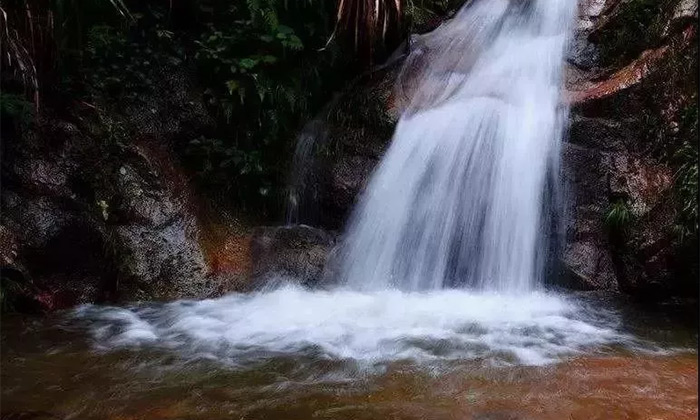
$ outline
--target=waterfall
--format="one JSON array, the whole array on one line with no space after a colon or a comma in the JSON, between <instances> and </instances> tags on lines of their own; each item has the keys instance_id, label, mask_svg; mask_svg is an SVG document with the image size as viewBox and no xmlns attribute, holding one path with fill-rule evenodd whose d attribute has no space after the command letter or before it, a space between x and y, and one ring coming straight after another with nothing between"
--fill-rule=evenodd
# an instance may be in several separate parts
<instances>
[{"instance_id":1,"label":"waterfall","mask_svg":"<svg viewBox=\"0 0 700 420\"><path fill-rule=\"evenodd\" d=\"M342 280L352 289L369 290L396 288L409 291L461 287L508 292L523 292L539 288L542 283L549 238L545 228L552 203L547 188L557 188L561 139L568 110L561 99L564 56L577 4L575 0L477 0L467 3L454 18L431 33L410 54L403 73L412 79L413 90L395 131L391 145L369 183L349 222L341 266Z\"/></svg>"},{"instance_id":2,"label":"waterfall","mask_svg":"<svg viewBox=\"0 0 700 420\"><path fill-rule=\"evenodd\" d=\"M345 399L348 390L384 387L399 372L442 381L441 372L456 372L496 390L502 379L524 371L511 369L516 365L538 366L577 358L564 366L582 366L632 355L632 362L651 361L663 354L686 353L688 349L670 347L672 331L629 323L629 306L616 307L614 297L539 290L551 250L549 227L557 220L560 144L568 111L561 98L564 54L577 5L575 0L470 0L454 18L431 33L418 37L401 73L394 97L403 111L390 146L355 209L339 253L331 252L326 272L340 276L341 287L305 288L283 273L265 288L208 299L134 303L127 306L81 305L55 326L70 330L64 350L53 346L45 359L30 359L21 366L52 365L66 355L76 356L101 369L119 359L118 376L146 378L145 388L177 389L176 375L196 380L180 387L184 395L215 378L213 416L221 414L218 385L223 377L242 384L242 389L224 389L232 396L231 411L251 417L352 417L352 412L318 406L321 399L366 410L371 404ZM313 207L323 196L316 189L325 174L313 160L333 134L324 130L322 114L304 128L295 153L295 169L290 181L288 223L314 219ZM305 253L287 252L287 242L271 254L287 267L304 266L326 252L316 246ZM487 417L488 394L476 389L481 404L460 401L454 415ZM524 392L550 394L527 374ZM87 354L78 338L86 330L96 352ZM415 396L398 392L398 399L410 399L413 411ZM308 406L296 404L305 394L312 395ZM411 392L426 388L411 378ZM195 410L206 417L197 394ZM507 403L499 389L494 402ZM375 417L386 416L385 403ZM266 395L283 405L272 406ZM252 405L244 406L247 391ZM220 376L231 369L234 376ZM153 378L167 380L160 386ZM648 322L648 317L630 317Z\"/></svg>"}]
</instances>

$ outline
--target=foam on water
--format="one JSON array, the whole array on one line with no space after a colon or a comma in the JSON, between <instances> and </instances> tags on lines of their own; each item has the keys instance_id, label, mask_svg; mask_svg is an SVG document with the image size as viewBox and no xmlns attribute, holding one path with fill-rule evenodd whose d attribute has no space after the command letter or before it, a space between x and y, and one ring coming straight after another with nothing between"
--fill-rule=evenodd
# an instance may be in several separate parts
<instances>
[{"instance_id":1,"label":"foam on water","mask_svg":"<svg viewBox=\"0 0 700 420\"><path fill-rule=\"evenodd\" d=\"M613 344L630 344L634 340L618 331L617 319L588 313L574 301L551 294L533 293L522 296L449 290L415 293L390 290L368 293L346 290L310 291L294 286L285 286L274 290L250 294L234 294L217 299L198 301L180 301L166 304L138 306L129 308L84 306L75 311L76 318L88 321L97 346L106 349L140 346L168 349L187 357L204 357L235 364L250 357L263 358L281 354L292 355L311 352L326 358L379 362L407 359L419 361L464 359L532 365L546 364L567 356Z\"/></svg>"}]
</instances>

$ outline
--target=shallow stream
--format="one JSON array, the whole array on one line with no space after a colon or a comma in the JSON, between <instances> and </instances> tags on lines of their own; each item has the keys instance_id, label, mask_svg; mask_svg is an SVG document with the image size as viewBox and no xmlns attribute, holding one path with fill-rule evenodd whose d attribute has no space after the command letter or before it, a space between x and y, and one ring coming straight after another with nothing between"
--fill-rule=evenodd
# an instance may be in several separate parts
<instances>
[{"instance_id":1,"label":"shallow stream","mask_svg":"<svg viewBox=\"0 0 700 420\"><path fill-rule=\"evenodd\" d=\"M697 325L680 322L698 318L695 309L676 311L643 309L617 298L594 293L558 294L553 292L514 296L451 290L415 293L397 292L307 291L290 285L273 291L228 296L213 300L136 305L129 307L86 306L48 318L4 317L2 325L2 419L428 419L697 419Z\"/></svg>"}]
</instances>

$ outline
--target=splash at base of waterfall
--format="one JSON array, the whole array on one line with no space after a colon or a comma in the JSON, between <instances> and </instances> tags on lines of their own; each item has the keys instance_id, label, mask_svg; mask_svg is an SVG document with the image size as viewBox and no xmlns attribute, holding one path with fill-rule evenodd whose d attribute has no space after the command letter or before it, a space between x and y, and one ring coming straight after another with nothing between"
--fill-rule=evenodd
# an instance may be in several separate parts
<instances>
[{"instance_id":1,"label":"splash at base of waterfall","mask_svg":"<svg viewBox=\"0 0 700 420\"><path fill-rule=\"evenodd\" d=\"M246 295L236 294L216 299L200 301L181 301L165 304L137 306L128 308L84 306L75 311L74 316L88 323L97 348L108 349L135 347L169 350L186 358L213 359L225 364L238 365L282 355L312 355L332 360L354 360L371 364L401 360L428 361L451 360L479 360L498 365L538 365L550 363L572 355L595 352L613 345L640 348L640 342L619 331L619 319L612 312L588 310L574 299L554 294L533 293L519 296L503 294L448 290L420 293L408 293L395 290L367 293L346 290L310 291L293 286L286 286L275 290Z\"/></svg>"}]
</instances>

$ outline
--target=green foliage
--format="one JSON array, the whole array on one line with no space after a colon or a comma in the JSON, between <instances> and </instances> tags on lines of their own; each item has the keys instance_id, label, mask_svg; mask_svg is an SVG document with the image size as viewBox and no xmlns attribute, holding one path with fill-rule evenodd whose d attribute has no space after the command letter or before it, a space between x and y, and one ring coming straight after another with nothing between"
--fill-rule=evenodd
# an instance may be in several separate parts
<instances>
[{"instance_id":1,"label":"green foliage","mask_svg":"<svg viewBox=\"0 0 700 420\"><path fill-rule=\"evenodd\" d=\"M122 0L97 1L93 0L7 0L0 5L0 43L4 48L1 56L3 68L2 77L4 83L19 84L25 94L33 100L37 109L45 92L51 93L60 80L60 75L65 69L65 65L81 54L86 28L95 23L120 17L131 17Z\"/></svg>"},{"instance_id":2,"label":"green foliage","mask_svg":"<svg viewBox=\"0 0 700 420\"><path fill-rule=\"evenodd\" d=\"M233 2L226 0L186 0L175 2L128 0L8 0L2 7L14 10L9 19L17 30L14 39L21 48L37 71L23 74L36 83L43 96L54 98L57 108L65 108L73 101L81 101L115 118L103 119L105 138L110 145L115 135L109 122L123 119L117 115L124 109L136 109L132 105L145 105L148 98L172 94L163 88L163 78L174 72L187 73L195 91L201 92L208 114L214 118L214 127L187 139L175 139L175 147L185 165L204 189L258 209L282 198L289 159L298 131L366 62L359 62L351 50L333 42L338 17L336 3L317 0L250 0ZM423 22L417 15L438 16L453 0L416 0L404 11L403 2L379 4L391 19L386 24L398 26L404 17L394 16L397 10L409 13L409 21ZM37 20L27 21L22 11L28 8ZM129 141L130 135L118 132L119 142ZM8 101L8 113L19 109ZM367 107L356 111L372 113L374 109ZM377 5L364 2L369 8Z\"/></svg>"},{"instance_id":3,"label":"green foliage","mask_svg":"<svg viewBox=\"0 0 700 420\"><path fill-rule=\"evenodd\" d=\"M290 55L303 49L303 44L292 28L284 25L269 26L267 19L264 27L251 26L251 21L235 21L221 30L211 25L196 43L199 47L195 55L201 71L209 76L210 86L206 91L208 103L216 107L224 120L228 123L242 112L250 114L240 120L264 116L264 110L272 108L292 112L305 109L305 98L301 93L299 83L301 75L286 71L283 67L285 59Z\"/></svg>"},{"instance_id":4,"label":"green foliage","mask_svg":"<svg viewBox=\"0 0 700 420\"><path fill-rule=\"evenodd\" d=\"M187 152L192 165L199 167L199 176L210 181L216 181L222 172L230 173L240 178L254 182L255 178L264 177L265 171L260 151L256 150L242 150L230 146L224 140L201 137L190 142ZM259 190L255 193L265 197L269 192L269 186L258 186Z\"/></svg>"},{"instance_id":5,"label":"green foliage","mask_svg":"<svg viewBox=\"0 0 700 420\"><path fill-rule=\"evenodd\" d=\"M163 20L166 13L156 8L147 7L140 13L134 13L131 19L117 26L102 23L91 26L87 32L85 49L81 51L80 64L90 71L83 73L80 81L92 96L105 99L139 101L147 94L153 93L157 89L158 79L162 77L165 69L180 66L185 60L185 52L180 42L174 38L175 34L165 26Z\"/></svg>"},{"instance_id":6,"label":"green foliage","mask_svg":"<svg viewBox=\"0 0 700 420\"><path fill-rule=\"evenodd\" d=\"M627 202L623 199L618 199L611 203L605 215L604 220L605 224L611 232L620 233L625 232L629 226L632 220L632 216Z\"/></svg>"},{"instance_id":7,"label":"green foliage","mask_svg":"<svg viewBox=\"0 0 700 420\"><path fill-rule=\"evenodd\" d=\"M207 20L194 45L194 60L205 89L204 96L209 111L218 121L216 134L191 140L185 152L186 158L202 183L223 194L253 203L274 201L282 196L289 154L298 130L323 104L351 73L347 58L334 45L326 46L333 26L333 10L314 0L300 1L292 4L281 0L249 0L244 4L233 5L218 2L200 3L199 10Z\"/></svg>"},{"instance_id":8,"label":"green foliage","mask_svg":"<svg viewBox=\"0 0 700 420\"><path fill-rule=\"evenodd\" d=\"M188 80L201 92L208 112L215 120L215 129L192 139L177 139L176 149L202 186L236 201L267 201L282 189L289 153L301 125L315 113L354 71L353 57L328 42L333 30L335 18L334 4L317 0L249 0L238 2L223 0L187 0L176 2L124 0L53 0L43 3L39 0L8 0L16 13L9 17L18 31L19 47L39 45L33 33L41 29L41 39L47 41L24 61L37 65L37 72L23 75L41 86L42 94L59 101L61 108L71 100L83 101L114 117L106 120L119 120L119 110L145 104L151 98L172 93L163 90L164 78L175 72L188 74ZM43 23L55 17L55 24L27 25L22 13L27 7ZM8 100L8 110L13 112L18 108ZM111 138L110 127L105 125L106 136Z\"/></svg>"}]
</instances>

